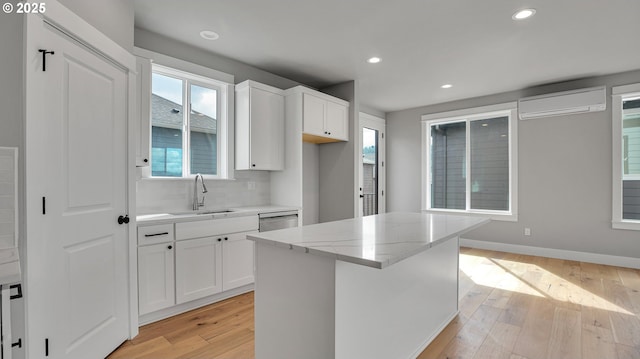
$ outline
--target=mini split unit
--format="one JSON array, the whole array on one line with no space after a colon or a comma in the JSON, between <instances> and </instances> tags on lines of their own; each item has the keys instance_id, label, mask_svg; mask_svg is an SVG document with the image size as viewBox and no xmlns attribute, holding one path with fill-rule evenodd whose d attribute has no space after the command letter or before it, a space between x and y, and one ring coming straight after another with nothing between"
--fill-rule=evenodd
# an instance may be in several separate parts
<instances>
[{"instance_id":1,"label":"mini split unit","mask_svg":"<svg viewBox=\"0 0 640 359\"><path fill-rule=\"evenodd\" d=\"M519 99L518 104L519 116L521 120L525 120L562 115L601 111L606 110L606 86L597 87L568 91L523 98Z\"/></svg>"}]
</instances>

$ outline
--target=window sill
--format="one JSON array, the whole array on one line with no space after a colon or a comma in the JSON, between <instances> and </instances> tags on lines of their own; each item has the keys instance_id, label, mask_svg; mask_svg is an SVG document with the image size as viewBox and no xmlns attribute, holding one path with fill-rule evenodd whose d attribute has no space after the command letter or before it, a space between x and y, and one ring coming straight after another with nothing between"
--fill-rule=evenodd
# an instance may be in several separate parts
<instances>
[{"instance_id":1,"label":"window sill","mask_svg":"<svg viewBox=\"0 0 640 359\"><path fill-rule=\"evenodd\" d=\"M500 221L517 222L518 218L517 214L511 213L482 212L478 211L472 211L456 210L434 209L427 209L421 211L425 213L442 214L447 214L464 215L469 216L489 218L492 220Z\"/></svg>"},{"instance_id":2,"label":"window sill","mask_svg":"<svg viewBox=\"0 0 640 359\"><path fill-rule=\"evenodd\" d=\"M195 174L191 177L140 177L139 180L146 181L191 181L193 182L195 178ZM209 181L234 181L237 179L233 178L226 178L210 177L205 175L204 177L203 175L204 180Z\"/></svg>"},{"instance_id":3,"label":"window sill","mask_svg":"<svg viewBox=\"0 0 640 359\"><path fill-rule=\"evenodd\" d=\"M635 221L629 220L627 221L612 221L612 227L613 229L632 230L639 230L640 232L640 221Z\"/></svg>"}]
</instances>

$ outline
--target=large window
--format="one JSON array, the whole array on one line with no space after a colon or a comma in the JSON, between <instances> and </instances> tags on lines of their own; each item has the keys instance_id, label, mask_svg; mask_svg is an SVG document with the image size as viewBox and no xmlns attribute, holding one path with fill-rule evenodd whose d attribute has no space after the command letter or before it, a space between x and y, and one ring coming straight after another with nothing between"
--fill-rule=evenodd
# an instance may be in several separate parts
<instances>
[{"instance_id":1,"label":"large window","mask_svg":"<svg viewBox=\"0 0 640 359\"><path fill-rule=\"evenodd\" d=\"M217 81L154 64L152 76L151 123L151 177L189 177L198 173L218 178L223 177L226 158L225 144L226 116L222 108L226 100L226 84Z\"/></svg>"},{"instance_id":2,"label":"large window","mask_svg":"<svg viewBox=\"0 0 640 359\"><path fill-rule=\"evenodd\" d=\"M614 179L613 224L614 228L633 229L640 229L640 84L613 88L613 122L613 161Z\"/></svg>"},{"instance_id":3,"label":"large window","mask_svg":"<svg viewBox=\"0 0 640 359\"><path fill-rule=\"evenodd\" d=\"M423 208L432 211L447 211L488 214L497 219L516 220L516 159L517 127L515 103L506 104L423 116L423 152L425 156L423 163Z\"/></svg>"}]
</instances>

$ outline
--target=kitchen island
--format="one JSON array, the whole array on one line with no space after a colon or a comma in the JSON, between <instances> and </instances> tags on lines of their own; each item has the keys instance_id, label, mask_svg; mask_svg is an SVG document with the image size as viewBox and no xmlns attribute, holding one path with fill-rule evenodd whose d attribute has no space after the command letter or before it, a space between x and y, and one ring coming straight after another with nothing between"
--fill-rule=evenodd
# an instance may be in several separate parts
<instances>
[{"instance_id":1,"label":"kitchen island","mask_svg":"<svg viewBox=\"0 0 640 359\"><path fill-rule=\"evenodd\" d=\"M415 213L390 213L249 235L248 239L256 241L255 337L256 359L317 358L357 359L362 358L415 358L458 313L458 269L459 235L489 222L484 218L456 215Z\"/></svg>"}]
</instances>

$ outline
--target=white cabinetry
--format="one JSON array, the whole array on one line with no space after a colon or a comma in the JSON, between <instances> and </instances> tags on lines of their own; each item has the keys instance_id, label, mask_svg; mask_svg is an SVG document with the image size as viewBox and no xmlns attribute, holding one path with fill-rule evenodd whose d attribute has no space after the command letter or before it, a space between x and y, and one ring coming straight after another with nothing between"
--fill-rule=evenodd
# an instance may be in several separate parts
<instances>
[{"instance_id":1,"label":"white cabinetry","mask_svg":"<svg viewBox=\"0 0 640 359\"><path fill-rule=\"evenodd\" d=\"M183 303L218 293L222 291L222 247L221 238L208 237L204 238L176 242L176 304Z\"/></svg>"},{"instance_id":2,"label":"white cabinetry","mask_svg":"<svg viewBox=\"0 0 640 359\"><path fill-rule=\"evenodd\" d=\"M245 286L254 283L254 243L246 239L247 234L256 233L258 229L258 215L150 225L142 225L138 227L138 280L140 321L144 324L242 293Z\"/></svg>"},{"instance_id":3,"label":"white cabinetry","mask_svg":"<svg viewBox=\"0 0 640 359\"><path fill-rule=\"evenodd\" d=\"M246 239L246 235L257 233L257 231L252 232L247 232L231 234L224 238L223 249L223 289L227 290L243 286L254 282L254 242Z\"/></svg>"},{"instance_id":4,"label":"white cabinetry","mask_svg":"<svg viewBox=\"0 0 640 359\"><path fill-rule=\"evenodd\" d=\"M142 315L175 305L174 246L174 235L173 224L161 224L150 226L142 226L138 228L138 282L139 304L139 314Z\"/></svg>"},{"instance_id":5,"label":"white cabinetry","mask_svg":"<svg viewBox=\"0 0 640 359\"><path fill-rule=\"evenodd\" d=\"M172 242L138 247L138 274L139 308L139 314L142 315L175 305L175 292L174 288L175 284L174 273L174 247Z\"/></svg>"},{"instance_id":6,"label":"white cabinetry","mask_svg":"<svg viewBox=\"0 0 640 359\"><path fill-rule=\"evenodd\" d=\"M301 106L295 106L300 108L303 125L303 140L307 142L318 143L322 143L342 141L348 141L348 102L339 99L322 93L299 86L287 91L287 101L299 101Z\"/></svg>"},{"instance_id":7,"label":"white cabinetry","mask_svg":"<svg viewBox=\"0 0 640 359\"><path fill-rule=\"evenodd\" d=\"M252 81L248 80L236 85L236 117L235 121L236 131L236 170L282 170L284 165L284 113L285 109L283 91L279 89Z\"/></svg>"},{"instance_id":8,"label":"white cabinetry","mask_svg":"<svg viewBox=\"0 0 640 359\"><path fill-rule=\"evenodd\" d=\"M325 125L327 129L329 136L340 140L348 141L348 105L345 105L331 101L327 101L327 115L325 119Z\"/></svg>"},{"instance_id":9,"label":"white cabinetry","mask_svg":"<svg viewBox=\"0 0 640 359\"><path fill-rule=\"evenodd\" d=\"M151 60L143 57L136 56L136 72L137 70L135 95L136 99L135 113L134 117L135 129L137 133L136 140L136 166L148 166L150 162L150 128L151 106Z\"/></svg>"}]
</instances>

